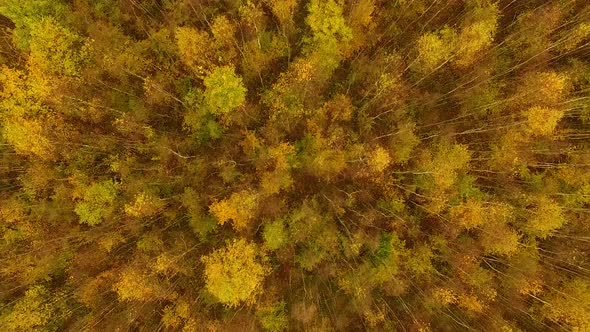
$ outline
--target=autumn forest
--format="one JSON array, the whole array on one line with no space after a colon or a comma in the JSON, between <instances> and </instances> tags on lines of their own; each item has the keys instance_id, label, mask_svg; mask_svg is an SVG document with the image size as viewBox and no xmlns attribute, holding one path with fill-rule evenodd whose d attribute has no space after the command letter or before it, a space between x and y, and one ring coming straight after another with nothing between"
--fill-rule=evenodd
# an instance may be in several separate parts
<instances>
[{"instance_id":1,"label":"autumn forest","mask_svg":"<svg viewBox=\"0 0 590 332\"><path fill-rule=\"evenodd\" d=\"M0 331L275 331L590 331L590 3L586 0L0 0Z\"/></svg>"}]
</instances>

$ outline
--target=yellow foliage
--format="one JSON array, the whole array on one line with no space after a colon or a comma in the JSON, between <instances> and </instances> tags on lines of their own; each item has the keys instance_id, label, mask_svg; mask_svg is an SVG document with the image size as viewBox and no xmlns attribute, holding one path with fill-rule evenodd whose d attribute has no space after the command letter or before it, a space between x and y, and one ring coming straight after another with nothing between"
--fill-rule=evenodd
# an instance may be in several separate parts
<instances>
[{"instance_id":1,"label":"yellow foliage","mask_svg":"<svg viewBox=\"0 0 590 332\"><path fill-rule=\"evenodd\" d=\"M294 32L294 15L296 10L298 6L299 0L265 0L270 6L271 10L274 15L278 20L281 27L283 31L287 34Z\"/></svg>"},{"instance_id":2,"label":"yellow foliage","mask_svg":"<svg viewBox=\"0 0 590 332\"><path fill-rule=\"evenodd\" d=\"M222 225L231 220L232 222L232 226L237 230L243 230L247 227L254 217L255 211L258 205L258 195L254 192L250 190L243 190L233 194L225 200L213 202L209 207L210 212L215 216L221 226Z\"/></svg>"},{"instance_id":3,"label":"yellow foliage","mask_svg":"<svg viewBox=\"0 0 590 332\"><path fill-rule=\"evenodd\" d=\"M519 103L524 106L553 106L561 101L565 94L567 86L568 78L565 74L549 71L547 72L539 72L527 75L523 81L523 83L520 88L520 99Z\"/></svg>"},{"instance_id":4,"label":"yellow foliage","mask_svg":"<svg viewBox=\"0 0 590 332\"><path fill-rule=\"evenodd\" d=\"M270 172L266 172L262 174L261 182L260 184L261 190L264 194L269 195L275 194L279 193L282 189L286 189L290 188L293 184L293 180L288 170L282 169L277 168L276 170Z\"/></svg>"},{"instance_id":5,"label":"yellow foliage","mask_svg":"<svg viewBox=\"0 0 590 332\"><path fill-rule=\"evenodd\" d=\"M526 229L529 233L543 239L549 237L553 231L563 226L566 222L562 209L555 201L543 196L538 198L536 201L536 207L530 211L531 215L527 222Z\"/></svg>"},{"instance_id":6,"label":"yellow foliage","mask_svg":"<svg viewBox=\"0 0 590 332\"><path fill-rule=\"evenodd\" d=\"M426 74L435 70L440 66L451 59L455 51L456 37L456 32L452 29L447 27L437 32L424 34L419 38L417 42L418 56L416 60L418 65L417 70Z\"/></svg>"},{"instance_id":7,"label":"yellow foliage","mask_svg":"<svg viewBox=\"0 0 590 332\"><path fill-rule=\"evenodd\" d=\"M88 61L91 53L91 47L89 42L80 36L61 25L57 20L50 16L44 19L40 22L32 25L31 33L30 54L29 59L34 67L41 69L44 73L53 74L59 74L71 76L79 76L83 67Z\"/></svg>"},{"instance_id":8,"label":"yellow foliage","mask_svg":"<svg viewBox=\"0 0 590 332\"><path fill-rule=\"evenodd\" d=\"M188 320L190 316L190 308L188 303L181 299L176 301L175 305L168 305L164 308L162 318L162 322L166 327L171 328L177 328L181 325L183 321Z\"/></svg>"},{"instance_id":9,"label":"yellow foliage","mask_svg":"<svg viewBox=\"0 0 590 332\"><path fill-rule=\"evenodd\" d=\"M175 36L177 45L179 50L180 58L194 73L202 77L215 65L215 54L214 50L211 46L213 41L207 32L204 32L196 29L185 27L177 28Z\"/></svg>"},{"instance_id":10,"label":"yellow foliage","mask_svg":"<svg viewBox=\"0 0 590 332\"><path fill-rule=\"evenodd\" d=\"M525 140L525 136L519 131L511 130L500 138L498 143L492 146L492 153L490 163L490 165L493 169L506 170L512 171L518 165L522 162L522 158L520 154L520 144Z\"/></svg>"},{"instance_id":11,"label":"yellow foliage","mask_svg":"<svg viewBox=\"0 0 590 332\"><path fill-rule=\"evenodd\" d=\"M391 163L391 158L388 152L382 147L378 145L378 147L372 150L369 154L367 159L367 163L369 167L373 172L380 173L384 171Z\"/></svg>"},{"instance_id":12,"label":"yellow foliage","mask_svg":"<svg viewBox=\"0 0 590 332\"><path fill-rule=\"evenodd\" d=\"M580 43L590 35L590 24L583 22L579 24L575 28L567 32L564 43L559 47L561 52L563 53L572 51L577 48Z\"/></svg>"},{"instance_id":13,"label":"yellow foliage","mask_svg":"<svg viewBox=\"0 0 590 332\"><path fill-rule=\"evenodd\" d=\"M48 301L49 291L43 286L33 286L26 291L24 297L20 298L9 313L4 317L0 317L0 323L6 331L12 331L16 332L25 331L46 331L46 326L51 323L55 313L51 302Z\"/></svg>"},{"instance_id":14,"label":"yellow foliage","mask_svg":"<svg viewBox=\"0 0 590 332\"><path fill-rule=\"evenodd\" d=\"M98 242L100 247L106 251L107 252L111 252L113 248L114 248L120 244L125 242L127 241L120 232L112 232L114 233L110 233L104 234Z\"/></svg>"},{"instance_id":15,"label":"yellow foliage","mask_svg":"<svg viewBox=\"0 0 590 332\"><path fill-rule=\"evenodd\" d=\"M243 150L247 155L251 155L255 153L261 146L261 142L260 141L256 136L255 132L247 130L246 130L242 132L242 133L244 137L240 144Z\"/></svg>"},{"instance_id":16,"label":"yellow foliage","mask_svg":"<svg viewBox=\"0 0 590 332\"><path fill-rule=\"evenodd\" d=\"M285 143L283 142L276 146L269 149L269 156L275 160L275 169L280 170L286 170L289 168L288 157L295 154L295 149L293 145L289 143Z\"/></svg>"},{"instance_id":17,"label":"yellow foliage","mask_svg":"<svg viewBox=\"0 0 590 332\"><path fill-rule=\"evenodd\" d=\"M256 296L261 293L263 280L269 274L270 270L263 262L265 258L260 256L259 250L255 244L249 243L243 239L239 239L227 244L226 247L217 250L207 256L202 257L201 259L205 265L204 275L207 290L217 298L222 303L230 307L236 307L244 302L249 303L253 303Z\"/></svg>"},{"instance_id":18,"label":"yellow foliage","mask_svg":"<svg viewBox=\"0 0 590 332\"><path fill-rule=\"evenodd\" d=\"M551 135L555 130L559 122L564 115L564 112L561 110L542 107L535 106L530 108L524 112L527 121L525 130L529 133L534 136L544 136Z\"/></svg>"},{"instance_id":19,"label":"yellow foliage","mask_svg":"<svg viewBox=\"0 0 590 332\"><path fill-rule=\"evenodd\" d=\"M426 168L431 172L438 191L442 192L453 186L456 180L457 174L458 171L464 169L468 164L470 160L470 154L465 145L443 145L439 146L432 160Z\"/></svg>"},{"instance_id":20,"label":"yellow foliage","mask_svg":"<svg viewBox=\"0 0 590 332\"><path fill-rule=\"evenodd\" d=\"M0 71L0 101L1 119L3 123L2 133L8 142L13 145L17 153L36 156L44 160L51 160L55 158L55 148L49 137L49 131L56 122L54 117L41 101L51 93L48 82L44 78L28 75L20 71L8 68L3 66Z\"/></svg>"},{"instance_id":21,"label":"yellow foliage","mask_svg":"<svg viewBox=\"0 0 590 332\"><path fill-rule=\"evenodd\" d=\"M577 331L581 332L590 330L590 284L585 280L577 278L566 282L563 287L546 298L546 302L542 309L543 315L548 319L557 323L569 325L572 331Z\"/></svg>"},{"instance_id":22,"label":"yellow foliage","mask_svg":"<svg viewBox=\"0 0 590 332\"><path fill-rule=\"evenodd\" d=\"M463 308L470 311L477 313L482 313L484 308L484 306L476 296L469 294L461 294L458 298L458 305Z\"/></svg>"},{"instance_id":23,"label":"yellow foliage","mask_svg":"<svg viewBox=\"0 0 590 332\"><path fill-rule=\"evenodd\" d=\"M26 155L31 154L45 160L52 160L55 156L55 147L48 138L44 130L46 127L46 122L33 119L17 118L6 120L2 129L2 133L8 142L12 143L17 153L25 154Z\"/></svg>"},{"instance_id":24,"label":"yellow foliage","mask_svg":"<svg viewBox=\"0 0 590 332\"><path fill-rule=\"evenodd\" d=\"M490 223L484 227L481 236L481 242L487 254L510 256L517 252L520 237L518 233L506 224L494 223Z\"/></svg>"},{"instance_id":25,"label":"yellow foliage","mask_svg":"<svg viewBox=\"0 0 590 332\"><path fill-rule=\"evenodd\" d=\"M492 45L493 39L496 32L499 15L498 4L493 4L486 7L478 7L474 9L468 21L472 21L461 29L458 37L457 54L456 64L461 67L466 67L474 63L477 59L477 55Z\"/></svg>"},{"instance_id":26,"label":"yellow foliage","mask_svg":"<svg viewBox=\"0 0 590 332\"><path fill-rule=\"evenodd\" d=\"M370 328L376 328L376 327L384 322L386 318L384 313L380 310L376 311L372 310L368 310L363 313L363 315L367 323Z\"/></svg>"},{"instance_id":27,"label":"yellow foliage","mask_svg":"<svg viewBox=\"0 0 590 332\"><path fill-rule=\"evenodd\" d=\"M122 272L118 281L113 285L113 289L118 295L120 300L124 301L127 300L148 301L162 298L161 290L152 281L152 279L145 274L132 269L129 269Z\"/></svg>"},{"instance_id":28,"label":"yellow foliage","mask_svg":"<svg viewBox=\"0 0 590 332\"><path fill-rule=\"evenodd\" d=\"M458 299L454 292L448 289L441 288L434 291L433 296L435 299L444 305L447 305L457 303Z\"/></svg>"},{"instance_id":29,"label":"yellow foliage","mask_svg":"<svg viewBox=\"0 0 590 332\"><path fill-rule=\"evenodd\" d=\"M227 17L222 15L215 18L211 26L212 33L215 40L216 46L219 50L217 53L218 61L221 63L232 63L237 56L235 35L236 31L236 27L234 25Z\"/></svg>"},{"instance_id":30,"label":"yellow foliage","mask_svg":"<svg viewBox=\"0 0 590 332\"><path fill-rule=\"evenodd\" d=\"M140 217L148 217L156 215L162 208L162 203L157 198L143 192L142 193L136 194L134 202L131 204L126 204L124 209L126 213L130 216L139 218Z\"/></svg>"},{"instance_id":31,"label":"yellow foliage","mask_svg":"<svg viewBox=\"0 0 590 332\"><path fill-rule=\"evenodd\" d=\"M543 285L541 281L539 280L531 280L533 281L529 281L523 286L518 290L520 294L525 295L532 295L536 296L540 294L543 290Z\"/></svg>"},{"instance_id":32,"label":"yellow foliage","mask_svg":"<svg viewBox=\"0 0 590 332\"><path fill-rule=\"evenodd\" d=\"M481 203L477 201L471 199L466 202L459 205L451 208L451 216L459 221L461 225L468 229L475 228L481 226L485 223L486 219L485 210Z\"/></svg>"}]
</instances>

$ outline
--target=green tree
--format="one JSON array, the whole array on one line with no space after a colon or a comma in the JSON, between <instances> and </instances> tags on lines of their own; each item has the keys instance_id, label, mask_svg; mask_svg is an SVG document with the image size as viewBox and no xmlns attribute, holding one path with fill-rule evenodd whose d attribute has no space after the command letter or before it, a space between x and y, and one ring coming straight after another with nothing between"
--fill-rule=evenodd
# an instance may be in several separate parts
<instances>
[{"instance_id":1,"label":"green tree","mask_svg":"<svg viewBox=\"0 0 590 332\"><path fill-rule=\"evenodd\" d=\"M31 37L31 30L44 18L50 17L63 18L69 13L69 7L66 1L58 0L5 0L0 5L0 13L13 21L16 27L13 36L15 43L23 50L28 48Z\"/></svg>"},{"instance_id":2,"label":"green tree","mask_svg":"<svg viewBox=\"0 0 590 332\"><path fill-rule=\"evenodd\" d=\"M51 74L59 74L71 76L79 76L83 67L89 60L90 52L91 48L89 43L83 38L66 28L62 26L54 19L50 18L46 18L35 24L31 28L30 55L29 59L33 62L33 65L45 72Z\"/></svg>"},{"instance_id":3,"label":"green tree","mask_svg":"<svg viewBox=\"0 0 590 332\"><path fill-rule=\"evenodd\" d=\"M245 102L247 90L243 84L241 77L237 76L233 68L227 66L215 68L204 80L204 84L206 88L204 94L204 101L207 106L209 111L215 115L219 115L231 112L240 106Z\"/></svg>"},{"instance_id":4,"label":"green tree","mask_svg":"<svg viewBox=\"0 0 590 332\"><path fill-rule=\"evenodd\" d=\"M260 324L265 331L274 332L278 332L286 330L288 326L288 318L286 314L285 302L281 301L273 305L264 306L257 309L257 315L259 319Z\"/></svg>"},{"instance_id":5,"label":"green tree","mask_svg":"<svg viewBox=\"0 0 590 332\"><path fill-rule=\"evenodd\" d=\"M118 193L118 184L112 180L107 180L101 182L93 183L85 188L82 194L81 200L76 204L75 211L80 218L80 222L92 226L99 224L107 217L109 216L111 212Z\"/></svg>"}]
</instances>

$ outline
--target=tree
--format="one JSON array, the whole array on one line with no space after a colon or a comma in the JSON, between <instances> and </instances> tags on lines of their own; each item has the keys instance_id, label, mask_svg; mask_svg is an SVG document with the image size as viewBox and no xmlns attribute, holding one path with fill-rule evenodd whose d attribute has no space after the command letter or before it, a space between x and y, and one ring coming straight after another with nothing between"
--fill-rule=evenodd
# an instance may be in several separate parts
<instances>
[{"instance_id":1,"label":"tree","mask_svg":"<svg viewBox=\"0 0 590 332\"><path fill-rule=\"evenodd\" d=\"M13 35L13 39L18 47L24 50L29 47L33 26L48 17L63 18L68 14L68 7L67 2L60 0L5 0L0 5L0 14L4 15L13 21L16 27Z\"/></svg>"},{"instance_id":2,"label":"tree","mask_svg":"<svg viewBox=\"0 0 590 332\"><path fill-rule=\"evenodd\" d=\"M162 210L164 206L162 202L155 197L143 192L135 195L135 201L131 204L126 204L124 209L127 214L134 217L148 217L153 216Z\"/></svg>"},{"instance_id":3,"label":"tree","mask_svg":"<svg viewBox=\"0 0 590 332\"><path fill-rule=\"evenodd\" d=\"M551 321L569 326L574 331L583 331L590 328L590 284L585 280L579 278L575 278L571 280L566 280L560 288L553 291L546 297L542 309L543 316Z\"/></svg>"},{"instance_id":4,"label":"tree","mask_svg":"<svg viewBox=\"0 0 590 332\"><path fill-rule=\"evenodd\" d=\"M0 105L0 117L2 121L2 132L7 141L12 144L18 153L35 156L45 160L51 160L55 158L56 148L50 138L50 131L55 124L59 122L56 116L42 101L51 95L51 89L47 80L32 73L28 73L3 66L0 73L0 82L2 86Z\"/></svg>"},{"instance_id":5,"label":"tree","mask_svg":"<svg viewBox=\"0 0 590 332\"><path fill-rule=\"evenodd\" d=\"M273 332L277 332L284 331L288 326L288 319L286 313L285 302L282 301L275 304L271 305L264 306L257 309L257 315L259 319L260 324L265 331Z\"/></svg>"},{"instance_id":6,"label":"tree","mask_svg":"<svg viewBox=\"0 0 590 332\"><path fill-rule=\"evenodd\" d=\"M180 58L191 71L201 77L208 73L216 63L214 49L209 46L214 42L207 32L188 27L180 27L176 29L175 36Z\"/></svg>"},{"instance_id":7,"label":"tree","mask_svg":"<svg viewBox=\"0 0 590 332\"><path fill-rule=\"evenodd\" d=\"M288 238L288 234L285 228L285 223L281 218L272 222L265 224L263 232L263 236L265 243L266 247L271 250L276 250L287 244Z\"/></svg>"},{"instance_id":8,"label":"tree","mask_svg":"<svg viewBox=\"0 0 590 332\"><path fill-rule=\"evenodd\" d=\"M204 100L210 112L216 115L226 114L234 110L245 102L247 89L244 86L241 78L236 75L233 68L227 66L215 68L204 80L204 84L206 88L204 94Z\"/></svg>"},{"instance_id":9,"label":"tree","mask_svg":"<svg viewBox=\"0 0 590 332\"><path fill-rule=\"evenodd\" d=\"M233 194L225 200L213 202L209 207L209 211L213 214L218 221L218 223L222 225L231 220L232 222L232 226L237 230L243 230L247 228L254 217L258 204L258 195L254 192L250 190L243 190Z\"/></svg>"},{"instance_id":10,"label":"tree","mask_svg":"<svg viewBox=\"0 0 590 332\"><path fill-rule=\"evenodd\" d=\"M72 76L79 76L83 67L89 60L91 47L86 40L75 33L62 26L54 18L46 18L35 24L31 28L30 59L36 67L49 74L58 74Z\"/></svg>"},{"instance_id":11,"label":"tree","mask_svg":"<svg viewBox=\"0 0 590 332\"><path fill-rule=\"evenodd\" d=\"M111 213L114 203L118 193L118 184L112 180L107 180L94 183L84 189L82 195L81 200L76 204L75 211L80 218L80 222L92 226L99 224Z\"/></svg>"},{"instance_id":12,"label":"tree","mask_svg":"<svg viewBox=\"0 0 590 332\"><path fill-rule=\"evenodd\" d=\"M217 50L217 57L220 62L224 64L229 64L233 63L237 55L236 47L237 41L235 37L236 31L236 27L234 23L229 20L226 16L222 15L215 18L211 26L211 29L215 42L214 46Z\"/></svg>"},{"instance_id":13,"label":"tree","mask_svg":"<svg viewBox=\"0 0 590 332\"><path fill-rule=\"evenodd\" d=\"M485 6L475 5L475 8L471 9L464 22L464 25L458 35L457 40L457 59L453 62L460 67L466 67L472 64L476 61L479 54L491 46L497 29L498 21L500 12L496 3Z\"/></svg>"},{"instance_id":14,"label":"tree","mask_svg":"<svg viewBox=\"0 0 590 332\"><path fill-rule=\"evenodd\" d=\"M553 232L563 226L567 221L559 204L553 200L545 196L541 196L534 200L534 204L532 208L527 210L528 214L526 222L524 226L524 231L534 236L544 239L552 235Z\"/></svg>"},{"instance_id":15,"label":"tree","mask_svg":"<svg viewBox=\"0 0 590 332\"><path fill-rule=\"evenodd\" d=\"M120 300L125 301L135 300L136 301L151 301L166 298L165 290L150 276L138 269L132 267L124 270L120 273L119 280L112 285L113 290L117 293Z\"/></svg>"},{"instance_id":16,"label":"tree","mask_svg":"<svg viewBox=\"0 0 590 332\"><path fill-rule=\"evenodd\" d=\"M523 113L526 118L526 126L525 131L534 136L549 136L554 132L559 122L564 115L563 111L557 109L553 109L536 106L528 109Z\"/></svg>"},{"instance_id":17,"label":"tree","mask_svg":"<svg viewBox=\"0 0 590 332\"><path fill-rule=\"evenodd\" d=\"M308 14L305 20L311 30L312 34L308 41L308 49L310 53L317 52L316 56L320 56L322 60L319 64L325 70L330 72L336 69L340 61L342 50L352 38L352 30L346 24L343 14L343 0L329 0L325 1L313 0L308 4Z\"/></svg>"},{"instance_id":18,"label":"tree","mask_svg":"<svg viewBox=\"0 0 590 332\"><path fill-rule=\"evenodd\" d=\"M54 304L50 297L50 293L47 288L41 285L37 285L31 287L27 290L22 298L18 299L10 311L6 315L0 316L0 325L7 329L7 331L57 331L60 327L60 318L59 305Z\"/></svg>"},{"instance_id":19,"label":"tree","mask_svg":"<svg viewBox=\"0 0 590 332\"><path fill-rule=\"evenodd\" d=\"M446 27L438 31L424 34L418 39L416 46L418 53L415 70L424 74L428 74L440 67L445 63L451 60L455 52L457 40L456 32L452 28Z\"/></svg>"},{"instance_id":20,"label":"tree","mask_svg":"<svg viewBox=\"0 0 590 332\"><path fill-rule=\"evenodd\" d=\"M297 8L299 4L299 0L265 0L266 3L268 3L274 16L277 18L282 30L283 34L290 36L296 32L296 28L294 18Z\"/></svg>"},{"instance_id":21,"label":"tree","mask_svg":"<svg viewBox=\"0 0 590 332\"><path fill-rule=\"evenodd\" d=\"M239 239L228 243L225 247L216 250L210 254L201 258L202 261L205 265L204 275L207 290L218 299L219 302L229 307L236 307L242 303L253 303L256 297L262 290L262 283L265 277L269 274L270 270L265 263L265 257L259 253L257 246L243 239Z\"/></svg>"}]
</instances>

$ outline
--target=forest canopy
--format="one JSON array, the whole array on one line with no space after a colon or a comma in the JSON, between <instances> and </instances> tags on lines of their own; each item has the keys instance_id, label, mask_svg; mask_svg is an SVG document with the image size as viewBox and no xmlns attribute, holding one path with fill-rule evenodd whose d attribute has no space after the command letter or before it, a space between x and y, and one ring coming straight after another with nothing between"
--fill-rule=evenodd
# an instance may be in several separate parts
<instances>
[{"instance_id":1,"label":"forest canopy","mask_svg":"<svg viewBox=\"0 0 590 332\"><path fill-rule=\"evenodd\" d=\"M580 0L2 0L0 8L0 331L562 331L590 331L590 2Z\"/></svg>"}]
</instances>

